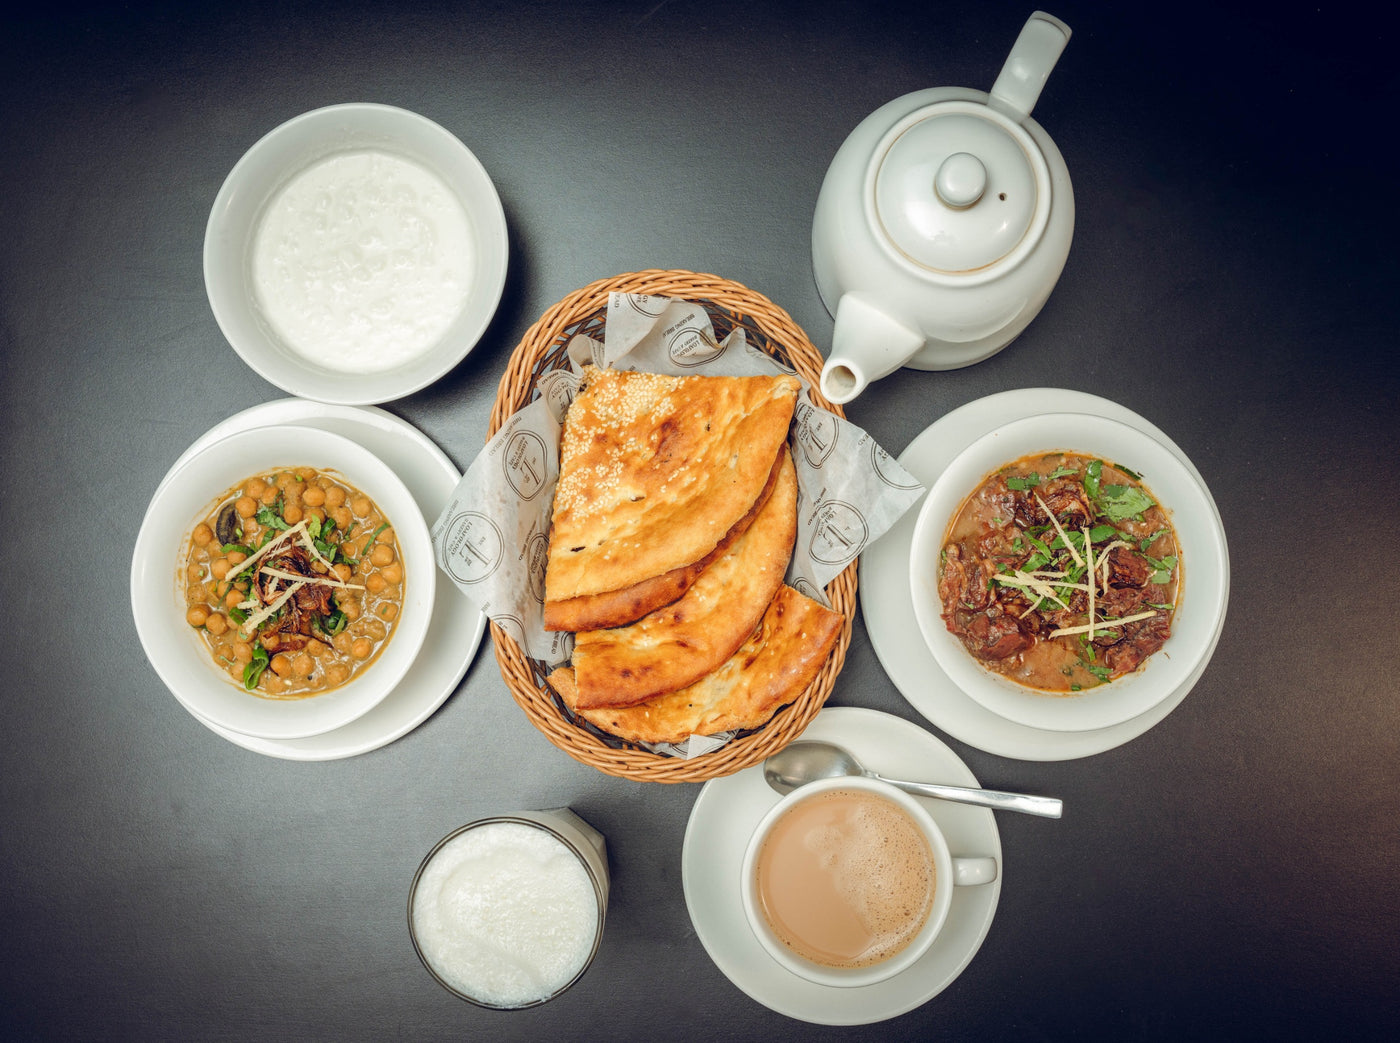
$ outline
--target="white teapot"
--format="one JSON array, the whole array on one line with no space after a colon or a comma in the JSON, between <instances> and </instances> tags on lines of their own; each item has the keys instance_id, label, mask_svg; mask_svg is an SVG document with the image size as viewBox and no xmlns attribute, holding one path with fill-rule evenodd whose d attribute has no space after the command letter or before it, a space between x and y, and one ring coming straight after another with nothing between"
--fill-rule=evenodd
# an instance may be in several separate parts
<instances>
[{"instance_id":1,"label":"white teapot","mask_svg":"<svg viewBox=\"0 0 1400 1043\"><path fill-rule=\"evenodd\" d=\"M905 365L924 370L953 369L984 360L1010 343L1040 311L1063 270L1073 235L1074 203L1068 168L1053 141L1029 115L1071 32L1068 25L1039 10L1027 20L990 93L947 87L918 91L891 101L866 118L843 143L826 174L816 207L812 237L815 278L822 299L835 318L832 350L821 375L821 391L832 403L850 402L870 383Z\"/></svg>"}]
</instances>

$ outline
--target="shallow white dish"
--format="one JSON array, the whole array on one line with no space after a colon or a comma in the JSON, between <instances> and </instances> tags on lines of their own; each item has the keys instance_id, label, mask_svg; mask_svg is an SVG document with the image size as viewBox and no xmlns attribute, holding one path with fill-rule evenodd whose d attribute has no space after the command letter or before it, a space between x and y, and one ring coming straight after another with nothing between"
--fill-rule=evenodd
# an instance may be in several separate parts
<instances>
[{"instance_id":1,"label":"shallow white dish","mask_svg":"<svg viewBox=\"0 0 1400 1043\"><path fill-rule=\"evenodd\" d=\"M492 182L479 161L456 136L425 117L400 108L376 104L343 104L312 110L283 123L254 144L229 173L214 202L206 228L203 258L205 283L211 309L228 342L252 369L282 390L327 403L360 404L389 401L417 391L443 376L463 359L484 333L499 303L507 271L508 247L504 211ZM259 307L252 278L251 252L266 206L282 187L310 166L332 155L365 150L384 152L411 161L437 176L460 202L471 226L474 273L466 300L452 325L428 351L387 371L367 374L345 373L312 362L288 348L272 328Z\"/></svg>"},{"instance_id":2,"label":"shallow white dish","mask_svg":"<svg viewBox=\"0 0 1400 1043\"><path fill-rule=\"evenodd\" d=\"M456 689L474 659L485 632L486 618L453 583L437 583L431 622L422 650L401 682L380 703L362 717L335 730L300 739L265 739L243 735L194 716L217 734L250 751L287 760L318 761L346 758L376 750L406 735L428 719ZM332 431L359 442L390 466L413 494L425 518L438 516L460 479L460 473L445 453L415 427L377 407L338 406L290 398L257 405L226 419L196 440L176 466L204 445L240 430L276 424L292 424Z\"/></svg>"},{"instance_id":3,"label":"shallow white dish","mask_svg":"<svg viewBox=\"0 0 1400 1043\"><path fill-rule=\"evenodd\" d=\"M1224 538L1205 487L1177 456L1145 432L1121 421L1085 413L1050 413L1013 420L994 429L959 451L928 491L915 521L910 560L911 598L922 635L944 673L981 706L1019 724L1051 730L1082 731L1113 727L1146 712L1176 691L1213 645L1225 607L1226 582ZM939 557L947 529L967 496L995 469L1031 454L1064 450L1099 458L1132 468L1169 516L1179 542L1182 576L1169 641L1136 672L1082 692L1060 696L1038 693L983 667L945 626L937 583Z\"/></svg>"},{"instance_id":4,"label":"shallow white dish","mask_svg":"<svg viewBox=\"0 0 1400 1043\"><path fill-rule=\"evenodd\" d=\"M190 455L156 490L139 531L131 567L131 599L136 628L147 657L171 693L193 713L232 731L267 739L295 739L324 733L348 724L372 710L392 690L413 663L427 634L437 576L427 526L415 500L391 469L361 445L332 432L287 426L268 426L241 431L212 442ZM338 473L371 498L395 527L405 571L404 597L401 613L390 640L366 670L345 685L319 696L291 700L263 699L244 690L215 665L199 635L186 623L179 564L192 528L226 490L250 475L288 466L309 466Z\"/></svg>"},{"instance_id":5,"label":"shallow white dish","mask_svg":"<svg viewBox=\"0 0 1400 1043\"><path fill-rule=\"evenodd\" d=\"M998 829L990 810L919 797L940 826L954 855L991 855L1000 867L997 880L983 886L956 889L945 926L932 947L909 969L882 982L851 989L822 985L801 978L781 966L763 949L746 921L740 897L740 873L748 838L761 819L781 797L764 782L761 764L705 784L695 802L685 835L682 854L682 879L687 907L699 939L719 969L744 993L778 1013L815 1024L854 1025L883 1021L923 1005L950 985L971 961L985 939L997 907L1005 869ZM839 707L823 709L802 734L844 745L870 769L894 777L979 786L973 774L945 744L920 727L890 715L863 708Z\"/></svg>"},{"instance_id":6,"label":"shallow white dish","mask_svg":"<svg viewBox=\"0 0 1400 1043\"><path fill-rule=\"evenodd\" d=\"M1120 725L1080 732L1053 731L1021 725L985 709L962 692L941 669L923 640L915 620L909 581L910 550L917 511L911 511L861 556L861 610L874 650L888 676L913 707L945 733L986 752L1017 759L1044 761L1068 760L1102 753L1140 736L1167 716L1186 696L1209 664L1209 653L1177 690L1150 710ZM1181 450L1159 429L1129 409L1101 397L1064 389L1034 388L1011 390L977 400L948 413L918 435L899 456L900 464L929 488L961 448L1009 420L1055 411L1085 412L1118 419L1152 435L1178 457L1199 480L1200 474ZM1222 524L1211 500L1216 526ZM1219 637L1218 630L1212 639L1211 653Z\"/></svg>"}]
</instances>

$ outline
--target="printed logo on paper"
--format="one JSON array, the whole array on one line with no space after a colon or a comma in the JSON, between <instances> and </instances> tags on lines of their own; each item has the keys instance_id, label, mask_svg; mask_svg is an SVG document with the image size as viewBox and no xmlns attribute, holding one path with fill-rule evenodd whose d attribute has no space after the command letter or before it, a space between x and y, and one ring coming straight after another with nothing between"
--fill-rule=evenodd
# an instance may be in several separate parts
<instances>
[{"instance_id":1,"label":"printed logo on paper","mask_svg":"<svg viewBox=\"0 0 1400 1043\"><path fill-rule=\"evenodd\" d=\"M670 299L665 297L645 294L627 294L622 296L622 302L638 314L651 318L658 318L670 303Z\"/></svg>"},{"instance_id":2,"label":"printed logo on paper","mask_svg":"<svg viewBox=\"0 0 1400 1043\"><path fill-rule=\"evenodd\" d=\"M871 438L869 442L871 461L874 472L886 485L899 490L922 491L924 487L915 480L884 450Z\"/></svg>"},{"instance_id":3,"label":"printed logo on paper","mask_svg":"<svg viewBox=\"0 0 1400 1043\"><path fill-rule=\"evenodd\" d=\"M814 467L821 466L837 446L839 432L838 419L834 414L801 403L796 417L795 434L796 440L809 464Z\"/></svg>"},{"instance_id":4,"label":"printed logo on paper","mask_svg":"<svg viewBox=\"0 0 1400 1043\"><path fill-rule=\"evenodd\" d=\"M502 457L505 476L511 487L520 498L526 500L532 499L543 489L547 476L545 443L535 432L521 429L509 437Z\"/></svg>"},{"instance_id":5,"label":"printed logo on paper","mask_svg":"<svg viewBox=\"0 0 1400 1043\"><path fill-rule=\"evenodd\" d=\"M468 511L456 515L449 521L442 544L443 566L456 581L463 584L474 584L485 580L501 565L504 554L504 544L500 531L490 518L480 512Z\"/></svg>"},{"instance_id":6,"label":"printed logo on paper","mask_svg":"<svg viewBox=\"0 0 1400 1043\"><path fill-rule=\"evenodd\" d=\"M712 362L724 353L725 348L716 342L709 331L699 326L687 324L694 316L687 316L685 320L663 331L668 354L672 362L681 368L695 368Z\"/></svg>"},{"instance_id":7,"label":"printed logo on paper","mask_svg":"<svg viewBox=\"0 0 1400 1043\"><path fill-rule=\"evenodd\" d=\"M545 598L545 578L548 553L548 539L545 534L537 532L530 537L523 551L526 566L528 571L530 591L537 602L543 605Z\"/></svg>"},{"instance_id":8,"label":"printed logo on paper","mask_svg":"<svg viewBox=\"0 0 1400 1043\"><path fill-rule=\"evenodd\" d=\"M853 559L863 547L868 537L869 531L864 515L854 506L843 501L832 500L822 504L817 510L814 529L809 548L811 559L830 565L838 565Z\"/></svg>"}]
</instances>

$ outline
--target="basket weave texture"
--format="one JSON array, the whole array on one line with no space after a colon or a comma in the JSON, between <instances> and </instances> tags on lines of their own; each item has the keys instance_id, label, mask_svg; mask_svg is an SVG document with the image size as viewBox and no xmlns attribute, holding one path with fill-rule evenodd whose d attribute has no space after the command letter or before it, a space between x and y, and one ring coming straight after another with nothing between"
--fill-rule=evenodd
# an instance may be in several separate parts
<instances>
[{"instance_id":1,"label":"basket weave texture","mask_svg":"<svg viewBox=\"0 0 1400 1043\"><path fill-rule=\"evenodd\" d=\"M844 412L821 395L818 384L823 358L785 310L741 284L712 275L682 270L648 270L601 279L570 294L545 312L516 346L499 386L491 418L488 439L517 411L534 399L536 380L545 372L568 367L567 345L576 334L585 333L600 339L610 292L663 295L704 305L720 340L741 325L749 342L793 368L810 386L812 402L842 417ZM852 563L825 588L832 606L845 621L832 652L812 683L793 703L780 710L767 725L706 754L686 759L662 755L616 741L616 745L570 720L544 679L549 670L542 662L526 657L516 640L494 623L490 627L498 663L510 692L533 724L554 744L575 759L612 776L652 782L700 782L730 774L764 760L798 736L822 708L844 662L856 607L857 564Z\"/></svg>"}]
</instances>

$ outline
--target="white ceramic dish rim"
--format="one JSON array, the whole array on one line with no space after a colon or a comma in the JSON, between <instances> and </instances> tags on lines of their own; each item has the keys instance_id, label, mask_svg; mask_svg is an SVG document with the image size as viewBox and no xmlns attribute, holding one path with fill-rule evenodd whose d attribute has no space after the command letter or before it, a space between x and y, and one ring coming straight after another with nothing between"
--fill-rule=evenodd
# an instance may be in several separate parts
<instances>
[{"instance_id":1,"label":"white ceramic dish rim","mask_svg":"<svg viewBox=\"0 0 1400 1043\"><path fill-rule=\"evenodd\" d=\"M259 375L287 392L327 403L357 405L390 401L422 389L452 370L477 344L495 314L505 285L509 250L504 210L494 185L482 164L460 139L432 120L406 109L375 103L345 103L311 110L290 119L263 136L235 164L219 190L207 221L203 252L203 269L207 296L218 326L237 354ZM472 226L476 256L474 283L457 319L433 348L402 366L379 373L346 375L315 364L284 347L258 312L250 286L249 251L264 207L283 185L311 164L336 153L362 149L390 152L423 165L440 177L461 201Z\"/></svg>"},{"instance_id":2,"label":"white ceramic dish rim","mask_svg":"<svg viewBox=\"0 0 1400 1043\"><path fill-rule=\"evenodd\" d=\"M941 473L921 506L912 540L909 579L915 613L922 636L945 674L967 695L987 709L1017 724L1054 731L1091 731L1119 725L1150 710L1179 689L1212 649L1226 605L1227 573L1225 548L1211 501L1201 482L1170 449L1146 432L1124 422L1093 414L1064 412L1032 415L1008 422L972 441ZM1092 454L1123 462L1145 476L1143 481L1168 510L1182 547L1183 580L1170 641L1138 672L1095 689L1064 697L1039 695L981 667L943 624L936 586L937 557L949 519L968 493L987 474L1004 463L1032 453L1061 449Z\"/></svg>"},{"instance_id":3,"label":"white ceramic dish rim","mask_svg":"<svg viewBox=\"0 0 1400 1043\"><path fill-rule=\"evenodd\" d=\"M400 683L371 711L339 729L298 739L275 740L258 738L223 728L192 712L191 716L217 735L242 748L274 758L299 761L337 760L368 753L402 738L432 716L455 691L476 656L486 628L486 617L453 583L437 582L432 616L422 650ZM232 433L253 427L282 424L322 428L352 438L389 464L413 493L425 518L437 516L462 476L447 455L419 429L380 407L331 405L298 398L282 398L248 408L218 423L187 448L162 481L163 485L185 460L205 446Z\"/></svg>"},{"instance_id":4,"label":"white ceramic dish rim","mask_svg":"<svg viewBox=\"0 0 1400 1043\"><path fill-rule=\"evenodd\" d=\"M298 739L320 734L342 727L369 712L388 695L417 657L430 621L436 575L426 523L414 499L392 470L355 441L321 429L274 425L230 434L193 454L156 490L138 535L131 568L132 608L139 639L152 666L174 696L195 716L232 731L263 739ZM395 526L406 571L405 600L393 637L364 674L336 690L313 698L294 700L263 699L243 691L215 667L199 636L184 620L185 610L178 575L178 560L191 528L221 492L252 473L280 466L310 466L339 472L374 500Z\"/></svg>"}]
</instances>

